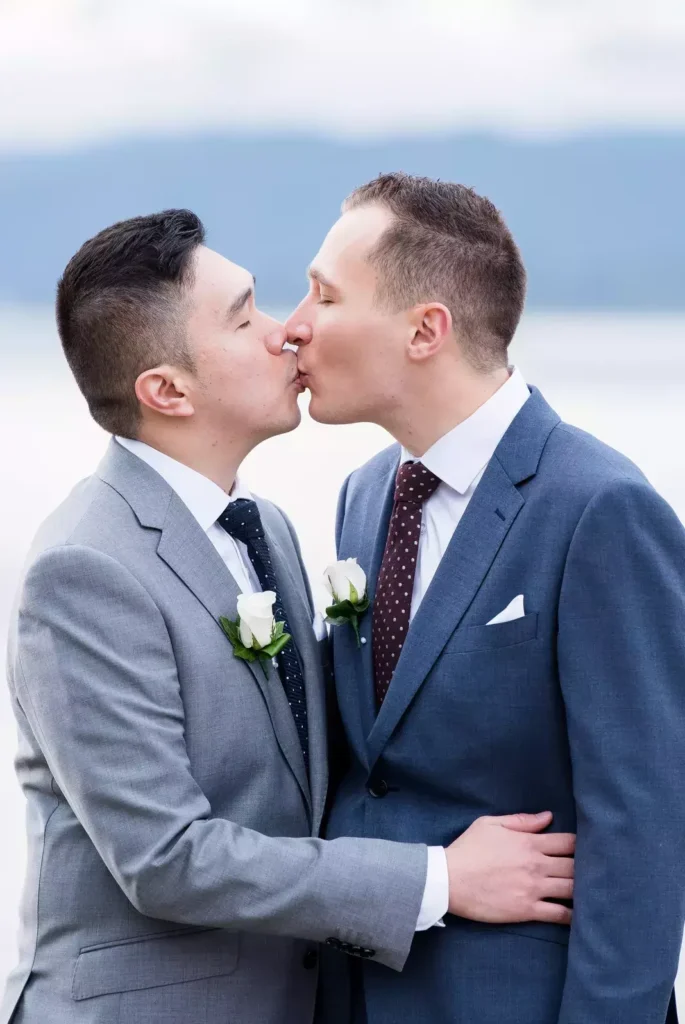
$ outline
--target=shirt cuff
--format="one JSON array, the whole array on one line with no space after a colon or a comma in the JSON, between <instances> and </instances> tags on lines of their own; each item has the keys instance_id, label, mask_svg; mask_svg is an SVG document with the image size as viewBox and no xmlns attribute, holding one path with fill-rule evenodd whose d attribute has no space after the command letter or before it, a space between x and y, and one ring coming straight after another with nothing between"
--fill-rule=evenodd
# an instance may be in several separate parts
<instances>
[{"instance_id":1,"label":"shirt cuff","mask_svg":"<svg viewBox=\"0 0 685 1024\"><path fill-rule=\"evenodd\" d=\"M449 902L449 879L446 854L443 847L428 847L427 875L425 889L416 927L416 931L425 931L434 926L444 927L443 916L447 913Z\"/></svg>"}]
</instances>

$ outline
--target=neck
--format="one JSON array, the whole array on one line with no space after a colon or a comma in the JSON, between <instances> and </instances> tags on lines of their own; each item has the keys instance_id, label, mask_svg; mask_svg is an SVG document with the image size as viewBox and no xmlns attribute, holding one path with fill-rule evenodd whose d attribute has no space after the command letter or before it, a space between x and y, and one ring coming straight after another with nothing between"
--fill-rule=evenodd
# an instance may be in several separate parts
<instances>
[{"instance_id":1,"label":"neck","mask_svg":"<svg viewBox=\"0 0 685 1024\"><path fill-rule=\"evenodd\" d=\"M205 434L177 429L157 429L143 425L138 434L138 439L173 459L187 466L211 480L229 495L232 490L240 464L255 445L244 438L221 435Z\"/></svg>"},{"instance_id":2,"label":"neck","mask_svg":"<svg viewBox=\"0 0 685 1024\"><path fill-rule=\"evenodd\" d=\"M438 440L472 415L496 393L509 378L509 369L502 367L488 374L478 374L474 372L444 373L434 374L429 378L418 378L402 388L402 400L390 410L381 425L415 458L421 458Z\"/></svg>"}]
</instances>

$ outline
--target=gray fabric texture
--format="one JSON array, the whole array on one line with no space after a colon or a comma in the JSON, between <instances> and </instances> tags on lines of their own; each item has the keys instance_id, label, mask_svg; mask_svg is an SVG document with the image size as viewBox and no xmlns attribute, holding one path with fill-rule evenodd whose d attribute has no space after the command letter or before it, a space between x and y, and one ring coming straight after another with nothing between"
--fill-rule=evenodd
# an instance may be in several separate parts
<instances>
[{"instance_id":1,"label":"gray fabric texture","mask_svg":"<svg viewBox=\"0 0 685 1024\"><path fill-rule=\"evenodd\" d=\"M28 559L9 638L9 685L21 736L16 768L27 799L28 872L22 901L19 962L8 983L0 1021L27 1024L191 1024L238 1021L242 1024L300 1024L312 1018L317 969L303 966L316 943L329 938L375 950L378 962L400 970L409 952L425 882L426 846L342 839L327 843L317 838L326 796L325 700L321 650L312 630L312 606L296 540L286 517L269 502L259 502L292 631L304 666L309 717L311 770L308 778L291 712L278 674L236 659L218 621L221 615L236 619L237 586L214 547L181 500L156 472L113 441L97 473L78 487L41 529Z\"/></svg>"}]
</instances>

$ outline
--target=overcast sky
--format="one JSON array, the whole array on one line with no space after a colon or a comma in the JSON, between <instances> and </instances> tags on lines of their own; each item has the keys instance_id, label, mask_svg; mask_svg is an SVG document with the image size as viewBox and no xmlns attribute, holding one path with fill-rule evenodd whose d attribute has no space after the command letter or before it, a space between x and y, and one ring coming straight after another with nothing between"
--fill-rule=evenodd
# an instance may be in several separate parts
<instances>
[{"instance_id":1,"label":"overcast sky","mask_svg":"<svg viewBox=\"0 0 685 1024\"><path fill-rule=\"evenodd\" d=\"M6 151L65 148L112 136L222 129L304 129L344 135L483 128L518 133L565 133L607 127L685 128L685 0L368 0L0 0L0 148Z\"/></svg>"}]
</instances>

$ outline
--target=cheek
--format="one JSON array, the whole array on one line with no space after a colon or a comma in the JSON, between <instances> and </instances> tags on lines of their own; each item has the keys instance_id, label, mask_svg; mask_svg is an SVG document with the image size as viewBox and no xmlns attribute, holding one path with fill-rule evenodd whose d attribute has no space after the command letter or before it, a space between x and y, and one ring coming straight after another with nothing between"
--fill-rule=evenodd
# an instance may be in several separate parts
<instances>
[{"instance_id":1,"label":"cheek","mask_svg":"<svg viewBox=\"0 0 685 1024\"><path fill-rule=\"evenodd\" d=\"M327 323L321 325L317 333L317 339L319 343L319 360L325 366L342 370L347 367L359 367L364 358L367 347L368 330L362 318L342 317L335 317L331 316Z\"/></svg>"},{"instance_id":2,"label":"cheek","mask_svg":"<svg viewBox=\"0 0 685 1024\"><path fill-rule=\"evenodd\" d=\"M240 397L244 390L250 388L250 383L258 371L254 354L254 347L249 345L246 340L236 336L220 343L205 351L198 363L198 375L202 383L204 392L210 400L219 402L222 406L226 404L240 404Z\"/></svg>"}]
</instances>

